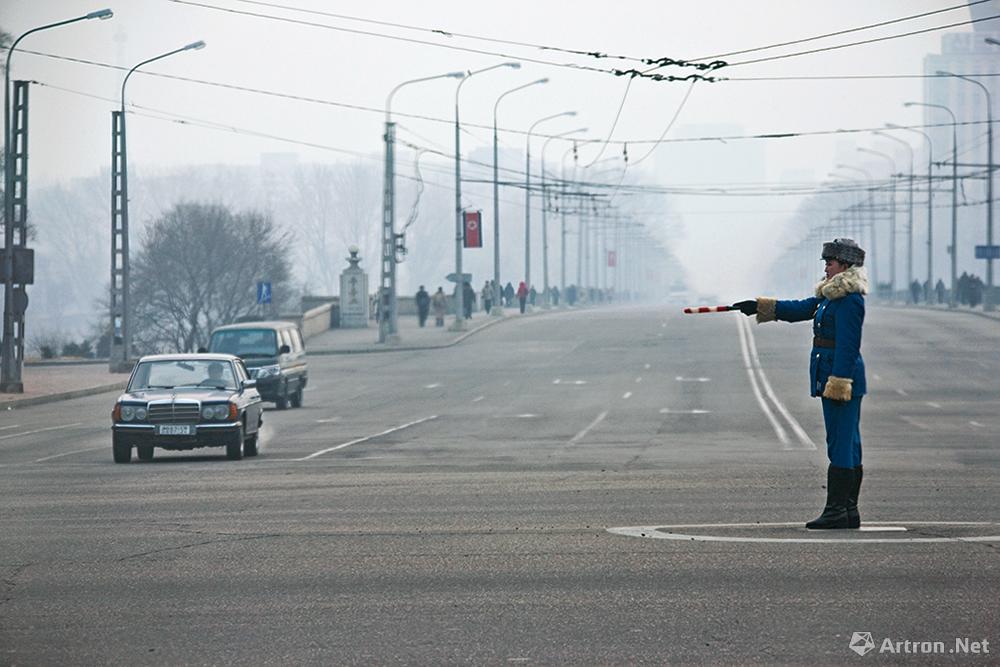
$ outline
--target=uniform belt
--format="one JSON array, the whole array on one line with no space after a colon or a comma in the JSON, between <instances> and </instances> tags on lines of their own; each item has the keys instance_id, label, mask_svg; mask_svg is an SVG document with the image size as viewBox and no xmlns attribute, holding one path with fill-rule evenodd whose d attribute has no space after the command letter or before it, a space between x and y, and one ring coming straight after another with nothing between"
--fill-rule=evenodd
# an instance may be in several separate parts
<instances>
[{"instance_id":1,"label":"uniform belt","mask_svg":"<svg viewBox=\"0 0 1000 667\"><path fill-rule=\"evenodd\" d=\"M835 348L835 339L827 339L819 337L813 337L813 347L826 348Z\"/></svg>"}]
</instances>

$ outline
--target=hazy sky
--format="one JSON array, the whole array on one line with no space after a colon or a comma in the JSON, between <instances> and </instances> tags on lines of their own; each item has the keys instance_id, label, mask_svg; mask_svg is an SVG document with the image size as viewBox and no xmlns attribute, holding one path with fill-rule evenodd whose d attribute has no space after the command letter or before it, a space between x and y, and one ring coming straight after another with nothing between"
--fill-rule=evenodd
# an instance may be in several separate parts
<instances>
[{"instance_id":1,"label":"hazy sky","mask_svg":"<svg viewBox=\"0 0 1000 667\"><path fill-rule=\"evenodd\" d=\"M19 52L29 50L126 66L201 38L209 45L148 66L147 70L380 109L390 88L403 80L450 71L483 68L505 58L249 17L163 0L45 0L2 0L0 27L15 35L35 26L111 6L114 20L85 22L28 37L14 56L12 76L40 81L31 91L31 181L37 186L108 169L112 103L58 89L117 99L122 72ZM693 59L817 35L960 4L952 0L613 2L382 2L275 0L282 4L352 16L502 39L638 57ZM674 130L692 135L691 127L725 126L750 133L879 126L923 122L920 111L901 107L903 101L922 98L921 79L862 81L735 81L696 84ZM151 110L376 156L381 153L382 115L136 74L129 82L128 103ZM544 115L574 108L580 116L545 125L551 133L587 126L589 138L604 138L610 132L627 80L609 75L525 62L519 71L499 70L476 76L462 87L462 120L490 125L494 99L505 90L544 76L552 82L508 97L501 108L501 126L522 129ZM687 229L687 238L676 247L700 287L719 292L718 260L743 262L740 271L752 271L738 245L750 239L761 249L781 228L797 201L693 201L688 197L671 200ZM146 167L211 163L256 164L262 152L296 152L302 161L337 161L348 155L135 115L129 118L129 163ZM925 53L940 51L941 31L884 42L721 70L720 77L831 74L920 74ZM205 4L508 54L512 56L611 68L634 64L576 57L560 53L307 14L233 0L203 0ZM634 141L659 137L690 84L635 80L613 138ZM749 172L745 180L822 179L831 168L837 139L826 137L769 142L760 152L767 165L764 174ZM452 119L455 81L445 80L411 86L395 96L394 111ZM926 18L783 49L727 58L732 62L968 20L965 8ZM423 145L452 150L452 129L448 124L399 118L401 136ZM643 167L670 165L670 177L682 181L666 144ZM463 140L465 152L488 144L490 131L472 128ZM730 249L713 258L710 249L720 233L733 234ZM713 151L712 158L738 163L742 154L737 146L732 153ZM705 215L704 210L759 211L748 218L734 214ZM712 168L697 164L693 181L702 182ZM508 134L505 145L522 146L523 138ZM741 173L727 163L725 182ZM638 144L629 148L634 158L646 152ZM428 176L447 183L444 173Z\"/></svg>"}]
</instances>

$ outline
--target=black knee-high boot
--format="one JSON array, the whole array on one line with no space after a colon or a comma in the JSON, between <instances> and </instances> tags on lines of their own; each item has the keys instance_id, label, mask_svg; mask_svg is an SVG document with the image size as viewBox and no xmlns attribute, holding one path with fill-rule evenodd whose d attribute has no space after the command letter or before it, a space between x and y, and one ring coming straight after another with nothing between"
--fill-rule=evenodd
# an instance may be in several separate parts
<instances>
[{"instance_id":1,"label":"black knee-high boot","mask_svg":"<svg viewBox=\"0 0 1000 667\"><path fill-rule=\"evenodd\" d=\"M860 528L861 523L858 508L858 498L863 476L863 466L860 465L852 469L853 475L851 491L849 495L847 508L848 522L848 528Z\"/></svg>"},{"instance_id":2,"label":"black knee-high boot","mask_svg":"<svg viewBox=\"0 0 1000 667\"><path fill-rule=\"evenodd\" d=\"M819 517L807 523L805 528L814 529L845 529L849 527L848 510L851 493L854 487L855 469L849 468L842 468L830 465L827 474L827 497L826 504L822 513Z\"/></svg>"}]
</instances>

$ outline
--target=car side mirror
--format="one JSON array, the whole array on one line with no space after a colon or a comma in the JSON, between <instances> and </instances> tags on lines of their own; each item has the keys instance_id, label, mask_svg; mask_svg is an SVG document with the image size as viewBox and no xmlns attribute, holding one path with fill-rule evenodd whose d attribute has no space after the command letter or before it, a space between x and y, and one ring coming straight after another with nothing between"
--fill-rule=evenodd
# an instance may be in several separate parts
<instances>
[{"instance_id":1,"label":"car side mirror","mask_svg":"<svg viewBox=\"0 0 1000 667\"><path fill-rule=\"evenodd\" d=\"M280 346L279 350L279 354L286 354L290 353L290 349L289 345L285 344L284 344Z\"/></svg>"},{"instance_id":2,"label":"car side mirror","mask_svg":"<svg viewBox=\"0 0 1000 667\"><path fill-rule=\"evenodd\" d=\"M202 347L197 348L197 353L206 353L208 352L207 348L206 348L202 346Z\"/></svg>"},{"instance_id":3,"label":"car side mirror","mask_svg":"<svg viewBox=\"0 0 1000 667\"><path fill-rule=\"evenodd\" d=\"M246 389L255 388L257 385L257 379L247 379L242 382L242 389Z\"/></svg>"}]
</instances>

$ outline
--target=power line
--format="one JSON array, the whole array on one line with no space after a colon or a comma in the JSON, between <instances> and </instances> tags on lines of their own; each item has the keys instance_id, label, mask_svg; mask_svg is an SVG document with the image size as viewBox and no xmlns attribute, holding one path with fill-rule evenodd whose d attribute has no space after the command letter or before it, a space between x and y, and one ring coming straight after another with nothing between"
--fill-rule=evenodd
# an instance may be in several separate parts
<instances>
[{"instance_id":1,"label":"power line","mask_svg":"<svg viewBox=\"0 0 1000 667\"><path fill-rule=\"evenodd\" d=\"M698 61L722 59L727 57L794 45L817 40L838 36L885 26L955 10L962 9L992 1L990 0L977 0L965 3L945 8L875 23L799 39L757 47L708 56L703 58L697 58Z\"/></svg>"},{"instance_id":2,"label":"power line","mask_svg":"<svg viewBox=\"0 0 1000 667\"><path fill-rule=\"evenodd\" d=\"M797 75L775 76L743 77L721 77L719 81L728 82L750 82L773 81L807 81L814 80L818 81L835 80L857 80L914 79L952 78L950 74L861 74L859 75ZM961 76L974 77L998 77L1000 73L968 73Z\"/></svg>"},{"instance_id":3,"label":"power line","mask_svg":"<svg viewBox=\"0 0 1000 667\"><path fill-rule=\"evenodd\" d=\"M271 97L384 115L384 109L357 104L311 97L228 83L162 73L151 70L137 70L136 75L148 76ZM884 127L869 128L842 128L834 130L823 130L750 134L746 135L725 135L664 139L661 143L686 143L706 141L710 142L767 139L779 139L836 134L870 133L876 131L885 131ZM19 53L119 71L128 71L128 68L97 61L30 50L20 49ZM443 124L453 125L454 120L404 112L394 111L394 116ZM659 139L626 139L616 140L608 139L609 144L638 144L659 143ZM901 126L910 129L919 129L951 127L953 123L933 123ZM525 136L526 130L498 127L499 132ZM572 140L556 135L534 132L533 136L546 139L550 138L568 141ZM958 122L956 126L986 125L988 120ZM492 131L492 125L487 125L465 122L465 126ZM1000 76L1000 73L981 75L971 74L968 76ZM999 123L1000 119L994 119L992 123Z\"/></svg>"},{"instance_id":4,"label":"power line","mask_svg":"<svg viewBox=\"0 0 1000 667\"><path fill-rule=\"evenodd\" d=\"M729 63L729 67L767 62L806 55L842 49L850 47L875 43L943 30L964 25L968 25L1000 18L1000 14L996 15L939 26L886 36L842 44L779 55L765 57L733 63Z\"/></svg>"},{"instance_id":5,"label":"power line","mask_svg":"<svg viewBox=\"0 0 1000 667\"><path fill-rule=\"evenodd\" d=\"M254 0L232 0L241 3L293 11L345 20L429 33L449 38L456 37L493 43L532 48L545 51L552 51L581 56L603 59L627 60L642 63L647 59L631 56L610 54L591 50L580 50L492 37L424 27L316 10L293 6Z\"/></svg>"}]
</instances>

